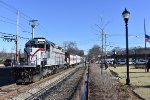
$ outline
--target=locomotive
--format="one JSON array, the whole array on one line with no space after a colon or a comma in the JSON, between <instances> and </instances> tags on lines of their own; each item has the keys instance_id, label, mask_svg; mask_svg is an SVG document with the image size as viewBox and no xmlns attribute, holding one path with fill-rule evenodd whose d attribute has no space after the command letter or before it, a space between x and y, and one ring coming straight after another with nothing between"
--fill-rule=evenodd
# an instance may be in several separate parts
<instances>
[{"instance_id":1,"label":"locomotive","mask_svg":"<svg viewBox=\"0 0 150 100\"><path fill-rule=\"evenodd\" d=\"M80 63L84 62L83 61L82 57L81 57L77 55L71 55L67 52L65 52L65 51L62 47L58 46L54 43L47 40L46 38L41 37L39 38L34 38L30 40L25 44L24 53L24 59L20 64L15 66L15 72L17 76L17 83L21 83L34 82L39 80L42 78L55 73L59 70L68 68Z\"/></svg>"}]
</instances>

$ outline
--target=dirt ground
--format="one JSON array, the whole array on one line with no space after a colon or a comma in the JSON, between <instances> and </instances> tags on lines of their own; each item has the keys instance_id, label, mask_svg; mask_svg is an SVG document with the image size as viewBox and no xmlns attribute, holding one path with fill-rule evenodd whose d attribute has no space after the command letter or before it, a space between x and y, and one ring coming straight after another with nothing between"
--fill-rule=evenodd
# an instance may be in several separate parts
<instances>
[{"instance_id":1,"label":"dirt ground","mask_svg":"<svg viewBox=\"0 0 150 100\"><path fill-rule=\"evenodd\" d=\"M129 72L130 83L132 88L133 88L133 91L146 100L150 100L150 72L145 72L145 70L143 69L136 69L135 66L128 66L130 67ZM115 67L117 68L110 67L106 70L113 70L113 71L118 73L120 77L121 77L120 82L124 84L126 83L126 66L124 65L125 66Z\"/></svg>"},{"instance_id":2,"label":"dirt ground","mask_svg":"<svg viewBox=\"0 0 150 100\"><path fill-rule=\"evenodd\" d=\"M140 98L132 92L130 86L125 85L120 82L119 81L116 77L112 76L108 68L107 70L104 69L101 71L100 65L92 64L90 65L89 76L89 100L143 100Z\"/></svg>"}]
</instances>

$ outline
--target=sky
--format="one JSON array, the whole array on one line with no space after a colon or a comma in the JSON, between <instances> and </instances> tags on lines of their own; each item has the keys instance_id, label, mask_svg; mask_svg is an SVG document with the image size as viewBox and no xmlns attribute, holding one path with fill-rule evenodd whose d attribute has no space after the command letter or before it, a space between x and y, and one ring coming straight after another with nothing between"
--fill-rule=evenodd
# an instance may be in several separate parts
<instances>
[{"instance_id":1,"label":"sky","mask_svg":"<svg viewBox=\"0 0 150 100\"><path fill-rule=\"evenodd\" d=\"M150 28L149 30L150 22L150 8L149 3L150 5L150 0L0 0L0 32L10 34L16 34L16 21L17 11L19 11L19 22L18 35L22 37L30 38L32 37L31 32L31 27L28 22L33 19L38 20L38 24L35 28L35 37L46 37L50 41L54 42L58 45L63 46L63 42L68 41L72 41L77 43L77 47L82 50L86 52L93 47L94 43L100 46L102 45L102 38L101 31L99 27L103 28L106 35L106 45L108 45L106 49L110 50L116 47L126 48L125 31L125 24L124 20L122 16L122 12L126 9L130 12L130 15L128 23L128 30L129 48L141 46L144 47L144 18L146 21L146 31L149 36L150 34ZM15 41L10 42L4 41L1 37L0 42L1 43L0 50L5 50L8 52L15 52ZM19 50L23 50L24 46L27 41L26 39L21 39L19 38L18 42ZM147 47L149 47L150 43L147 43ZM3 35L0 33L0 37Z\"/></svg>"}]
</instances>

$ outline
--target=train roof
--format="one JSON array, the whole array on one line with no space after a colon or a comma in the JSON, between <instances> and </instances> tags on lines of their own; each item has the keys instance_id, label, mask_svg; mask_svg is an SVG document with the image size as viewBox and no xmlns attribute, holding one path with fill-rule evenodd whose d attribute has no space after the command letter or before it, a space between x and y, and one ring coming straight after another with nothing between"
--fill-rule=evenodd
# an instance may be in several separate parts
<instances>
[{"instance_id":1,"label":"train roof","mask_svg":"<svg viewBox=\"0 0 150 100\"><path fill-rule=\"evenodd\" d=\"M42 37L38 37L31 39L24 45L28 45L32 43L32 41L37 41L36 40L42 41L46 41L46 44L49 44L53 46L54 47L58 47L56 48L62 49L62 47L58 46L54 43L50 41L49 42L46 38ZM34 43L35 43L36 42L34 42Z\"/></svg>"},{"instance_id":2,"label":"train roof","mask_svg":"<svg viewBox=\"0 0 150 100\"><path fill-rule=\"evenodd\" d=\"M36 39L47 39L43 37L35 37L37 38L33 38Z\"/></svg>"}]
</instances>

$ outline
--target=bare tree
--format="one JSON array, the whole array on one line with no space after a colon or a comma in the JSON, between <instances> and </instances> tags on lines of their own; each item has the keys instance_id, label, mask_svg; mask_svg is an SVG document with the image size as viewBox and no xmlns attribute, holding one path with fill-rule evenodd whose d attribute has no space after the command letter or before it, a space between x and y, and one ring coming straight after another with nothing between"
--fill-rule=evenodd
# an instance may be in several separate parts
<instances>
[{"instance_id":1,"label":"bare tree","mask_svg":"<svg viewBox=\"0 0 150 100\"><path fill-rule=\"evenodd\" d=\"M64 42L64 46L66 47L64 47L67 52L71 54L82 56L84 55L84 51L83 50L79 50L77 46L76 42L74 42L68 41L70 42L66 41L68 42Z\"/></svg>"},{"instance_id":2,"label":"bare tree","mask_svg":"<svg viewBox=\"0 0 150 100\"><path fill-rule=\"evenodd\" d=\"M97 60L98 56L98 55L102 55L102 50L99 45L95 45L89 50L88 55L88 59L90 60L94 58L96 58Z\"/></svg>"},{"instance_id":3,"label":"bare tree","mask_svg":"<svg viewBox=\"0 0 150 100\"><path fill-rule=\"evenodd\" d=\"M7 55L5 48L3 48L0 52L0 58L5 59L6 59Z\"/></svg>"}]
</instances>

